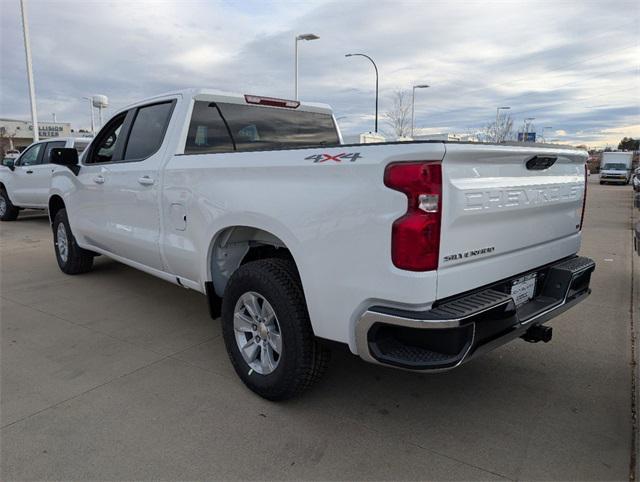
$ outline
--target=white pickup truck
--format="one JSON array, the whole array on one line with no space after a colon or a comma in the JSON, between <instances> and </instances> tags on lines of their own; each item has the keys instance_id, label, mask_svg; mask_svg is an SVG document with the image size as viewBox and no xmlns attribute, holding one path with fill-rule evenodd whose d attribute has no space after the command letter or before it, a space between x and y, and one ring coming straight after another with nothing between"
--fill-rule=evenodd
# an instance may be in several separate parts
<instances>
[{"instance_id":1,"label":"white pickup truck","mask_svg":"<svg viewBox=\"0 0 640 482\"><path fill-rule=\"evenodd\" d=\"M38 209L47 209L51 176L55 166L51 164L49 158L52 148L75 148L79 153L83 151L90 142L89 138L57 137L33 143L29 146L17 157L11 156L5 157L0 168L0 221L12 221L17 219L20 210L25 208Z\"/></svg>"},{"instance_id":2,"label":"white pickup truck","mask_svg":"<svg viewBox=\"0 0 640 482\"><path fill-rule=\"evenodd\" d=\"M213 318L221 312L224 341L234 368L246 385L263 397L276 401L294 396L317 380L327 364L326 340L344 344L364 360L383 365L428 372L451 369L481 353L517 337L533 342L550 340L552 329L542 324L588 296L593 260L576 256L580 246L586 187L585 152L568 148L455 143L437 141L344 145L329 106L195 89L151 98L123 109L105 125L79 161L75 149L54 149L52 161L64 167L53 174L49 205L57 260L64 273L75 274L90 270L95 254L102 254L183 287L206 293Z\"/></svg>"}]
</instances>

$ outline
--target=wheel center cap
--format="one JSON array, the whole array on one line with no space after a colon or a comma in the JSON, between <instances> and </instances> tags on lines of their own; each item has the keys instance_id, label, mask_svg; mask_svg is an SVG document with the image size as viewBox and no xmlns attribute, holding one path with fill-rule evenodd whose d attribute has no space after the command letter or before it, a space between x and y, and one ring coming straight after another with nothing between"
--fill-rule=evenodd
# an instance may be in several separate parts
<instances>
[{"instance_id":1,"label":"wheel center cap","mask_svg":"<svg viewBox=\"0 0 640 482\"><path fill-rule=\"evenodd\" d=\"M264 323L259 323L258 328L258 335L259 335L261 339L265 339L265 341L268 337L269 331L267 327Z\"/></svg>"}]
</instances>

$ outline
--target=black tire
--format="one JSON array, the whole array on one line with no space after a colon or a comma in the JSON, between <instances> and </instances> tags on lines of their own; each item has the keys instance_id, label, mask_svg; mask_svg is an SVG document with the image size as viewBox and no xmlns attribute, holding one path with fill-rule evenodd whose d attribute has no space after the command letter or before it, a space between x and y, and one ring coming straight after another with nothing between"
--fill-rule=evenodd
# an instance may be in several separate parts
<instances>
[{"instance_id":1,"label":"black tire","mask_svg":"<svg viewBox=\"0 0 640 482\"><path fill-rule=\"evenodd\" d=\"M285 259L270 258L251 262L240 267L232 276L225 290L222 305L222 330L227 351L236 372L248 388L264 398L274 401L284 400L297 396L309 388L322 377L328 364L329 352L314 337L299 276L293 262ZM282 342L282 349L275 368L270 374L262 374L254 371L241 354L238 345L234 328L234 315L236 304L242 295L250 292L257 293L270 303L276 316Z\"/></svg>"},{"instance_id":2,"label":"black tire","mask_svg":"<svg viewBox=\"0 0 640 482\"><path fill-rule=\"evenodd\" d=\"M93 253L78 246L70 227L65 209L60 209L56 214L54 219L53 226L54 247L57 261L60 268L66 274L73 275L87 272L91 270L93 265ZM64 234L66 237L66 254L61 254L63 243L58 239L59 233L59 229L64 229Z\"/></svg>"},{"instance_id":3,"label":"black tire","mask_svg":"<svg viewBox=\"0 0 640 482\"><path fill-rule=\"evenodd\" d=\"M2 186L0 189L0 221L12 221L16 220L19 214L19 208L13 205L7 194L5 189Z\"/></svg>"}]
</instances>

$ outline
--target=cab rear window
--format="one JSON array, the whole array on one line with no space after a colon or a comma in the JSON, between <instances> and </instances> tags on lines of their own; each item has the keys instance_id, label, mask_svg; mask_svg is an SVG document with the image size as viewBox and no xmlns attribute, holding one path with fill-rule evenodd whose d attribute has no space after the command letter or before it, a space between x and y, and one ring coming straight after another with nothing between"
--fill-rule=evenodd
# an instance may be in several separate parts
<instances>
[{"instance_id":1,"label":"cab rear window","mask_svg":"<svg viewBox=\"0 0 640 482\"><path fill-rule=\"evenodd\" d=\"M338 134L331 115L320 113L237 104L196 101L194 107L185 148L187 154L261 150L268 149L282 149L298 147L340 144Z\"/></svg>"}]
</instances>

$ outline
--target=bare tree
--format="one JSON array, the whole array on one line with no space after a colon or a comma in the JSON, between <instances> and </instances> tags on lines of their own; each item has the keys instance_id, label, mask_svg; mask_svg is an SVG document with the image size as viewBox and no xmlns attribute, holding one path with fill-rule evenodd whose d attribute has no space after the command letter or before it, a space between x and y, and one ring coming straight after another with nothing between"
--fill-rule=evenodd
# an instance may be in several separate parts
<instances>
[{"instance_id":1,"label":"bare tree","mask_svg":"<svg viewBox=\"0 0 640 482\"><path fill-rule=\"evenodd\" d=\"M387 123L392 129L396 137L401 137L410 135L411 121L410 113L411 109L411 98L408 92L403 90L396 90L393 95L393 101L391 109L384 113L384 117Z\"/></svg>"},{"instance_id":2,"label":"bare tree","mask_svg":"<svg viewBox=\"0 0 640 482\"><path fill-rule=\"evenodd\" d=\"M495 142L499 143L512 138L513 136L513 120L509 114L500 112L496 120L488 124L482 129L481 134L484 140L490 142Z\"/></svg>"}]
</instances>

